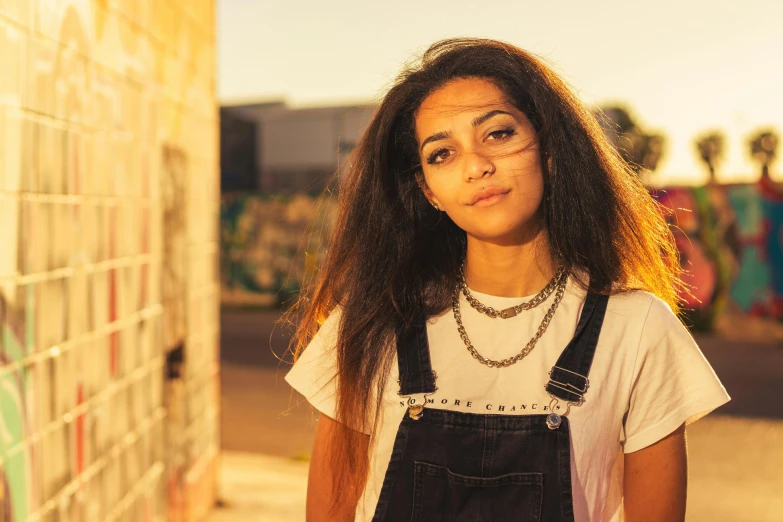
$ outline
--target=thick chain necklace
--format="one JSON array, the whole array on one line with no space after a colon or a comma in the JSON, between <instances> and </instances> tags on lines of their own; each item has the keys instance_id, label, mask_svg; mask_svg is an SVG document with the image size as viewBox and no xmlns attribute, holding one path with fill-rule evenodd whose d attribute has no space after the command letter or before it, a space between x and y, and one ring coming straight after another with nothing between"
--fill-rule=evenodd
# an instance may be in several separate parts
<instances>
[{"instance_id":1,"label":"thick chain necklace","mask_svg":"<svg viewBox=\"0 0 783 522\"><path fill-rule=\"evenodd\" d=\"M525 357L534 347L539 339L545 332L554 314L557 307L563 296L568 275L568 272L561 272L556 282L556 286L555 299L545 315L536 333L519 354L512 357L497 361L488 358L481 355L472 344L462 323L459 302L460 288L459 284L455 285L455 289L452 296L453 312L457 323L460 336L472 356L482 363L490 367L507 367L517 362Z\"/></svg>"},{"instance_id":2,"label":"thick chain necklace","mask_svg":"<svg viewBox=\"0 0 783 522\"><path fill-rule=\"evenodd\" d=\"M507 319L516 316L519 312L533 308L537 306L549 297L566 271L565 267L561 265L557 273L541 291L527 302L501 310L497 310L481 303L476 298L472 296L466 282L464 274L464 260L459 270L459 287L470 305L479 312L493 318L498 318Z\"/></svg>"}]
</instances>

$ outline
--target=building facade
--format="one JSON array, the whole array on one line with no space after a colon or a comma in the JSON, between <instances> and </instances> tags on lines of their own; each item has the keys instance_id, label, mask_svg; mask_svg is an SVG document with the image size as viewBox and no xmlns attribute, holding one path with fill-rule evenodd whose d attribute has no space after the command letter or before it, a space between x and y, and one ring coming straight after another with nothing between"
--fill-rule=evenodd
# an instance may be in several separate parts
<instances>
[{"instance_id":1,"label":"building facade","mask_svg":"<svg viewBox=\"0 0 783 522\"><path fill-rule=\"evenodd\" d=\"M250 186L238 190L252 190L264 194L301 194L318 195L334 181L340 167L365 129L375 110L374 104L291 109L283 102L275 102L222 106L221 113L239 120L256 124L253 130L247 129L243 143L248 143L243 150L235 152L242 158L255 153L255 179ZM224 189L232 187L233 171L225 170L221 173ZM254 146L251 146L250 132L255 132ZM232 134L226 133L220 136L224 139Z\"/></svg>"}]
</instances>

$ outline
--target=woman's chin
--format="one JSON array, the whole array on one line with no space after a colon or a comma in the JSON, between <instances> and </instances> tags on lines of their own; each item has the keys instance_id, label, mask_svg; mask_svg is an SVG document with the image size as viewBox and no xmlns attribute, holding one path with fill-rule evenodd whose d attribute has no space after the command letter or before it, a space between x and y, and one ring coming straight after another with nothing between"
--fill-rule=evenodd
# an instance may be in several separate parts
<instances>
[{"instance_id":1,"label":"woman's chin","mask_svg":"<svg viewBox=\"0 0 783 522\"><path fill-rule=\"evenodd\" d=\"M531 240L535 235L534 230L528 223L506 222L495 222L489 221L477 226L466 229L466 233L474 239L489 243L510 245L523 244Z\"/></svg>"}]
</instances>

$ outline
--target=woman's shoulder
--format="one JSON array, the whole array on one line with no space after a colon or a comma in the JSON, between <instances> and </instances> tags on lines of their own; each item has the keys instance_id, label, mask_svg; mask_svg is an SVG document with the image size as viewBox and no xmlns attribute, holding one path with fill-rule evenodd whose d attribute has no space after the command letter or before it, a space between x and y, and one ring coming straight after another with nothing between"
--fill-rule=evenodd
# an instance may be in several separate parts
<instances>
[{"instance_id":1,"label":"woman's shoulder","mask_svg":"<svg viewBox=\"0 0 783 522\"><path fill-rule=\"evenodd\" d=\"M336 343L337 338L343 312L342 307L338 304L318 319L319 327L312 340L317 340L321 343L330 347Z\"/></svg>"},{"instance_id":2,"label":"woman's shoulder","mask_svg":"<svg viewBox=\"0 0 783 522\"><path fill-rule=\"evenodd\" d=\"M611 295L607 303L606 320L610 321L615 324L620 324L633 330L649 330L651 326L655 328L670 328L681 322L667 302L650 291L639 289L632 290L618 290Z\"/></svg>"},{"instance_id":3,"label":"woman's shoulder","mask_svg":"<svg viewBox=\"0 0 783 522\"><path fill-rule=\"evenodd\" d=\"M609 300L608 307L619 307L648 312L652 311L661 314L668 313L676 317L669 303L657 295L647 290L639 289L623 289L615 286Z\"/></svg>"},{"instance_id":4,"label":"woman's shoulder","mask_svg":"<svg viewBox=\"0 0 783 522\"><path fill-rule=\"evenodd\" d=\"M651 292L640 289L623 289L615 285L613 289L607 307L622 307L628 309L648 309L654 305L660 305L669 306L667 303Z\"/></svg>"},{"instance_id":5,"label":"woman's shoulder","mask_svg":"<svg viewBox=\"0 0 783 522\"><path fill-rule=\"evenodd\" d=\"M637 318L640 313L646 315L651 308L661 309L671 311L671 307L662 299L651 292L641 289L627 289L620 283L613 283L612 288L607 305L607 311L624 315L629 314ZM577 279L586 283L590 280L589 276L586 271L578 269L574 269L576 278L570 278L568 288L578 299L583 300L586 298L587 290L581 286L581 283L577 283Z\"/></svg>"}]
</instances>

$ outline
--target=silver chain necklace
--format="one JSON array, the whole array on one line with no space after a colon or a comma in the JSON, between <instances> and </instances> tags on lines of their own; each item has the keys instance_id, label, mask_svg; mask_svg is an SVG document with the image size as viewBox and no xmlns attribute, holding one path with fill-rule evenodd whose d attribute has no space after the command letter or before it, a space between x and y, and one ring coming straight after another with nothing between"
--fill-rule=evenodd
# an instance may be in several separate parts
<instances>
[{"instance_id":1,"label":"silver chain necklace","mask_svg":"<svg viewBox=\"0 0 783 522\"><path fill-rule=\"evenodd\" d=\"M507 319L515 316L523 310L528 310L537 306L548 298L556 287L558 282L566 271L565 267L561 265L557 273L541 291L527 302L523 302L518 305L501 310L497 310L492 307L487 306L480 302L471 294L466 282L464 274L464 260L459 270L459 286L467 301L472 307L481 313L493 318L498 318Z\"/></svg>"},{"instance_id":2,"label":"silver chain necklace","mask_svg":"<svg viewBox=\"0 0 783 522\"><path fill-rule=\"evenodd\" d=\"M462 323L459 303L460 285L456 284L452 297L452 306L455 319L457 323L460 336L472 356L482 363L490 367L507 367L517 362L525 357L535 346L539 338L543 335L547 328L564 293L568 274L567 272L561 271L556 281L556 286L555 299L545 315L536 333L522 350L520 353L512 357L497 361L488 358L481 355L472 344Z\"/></svg>"}]
</instances>

